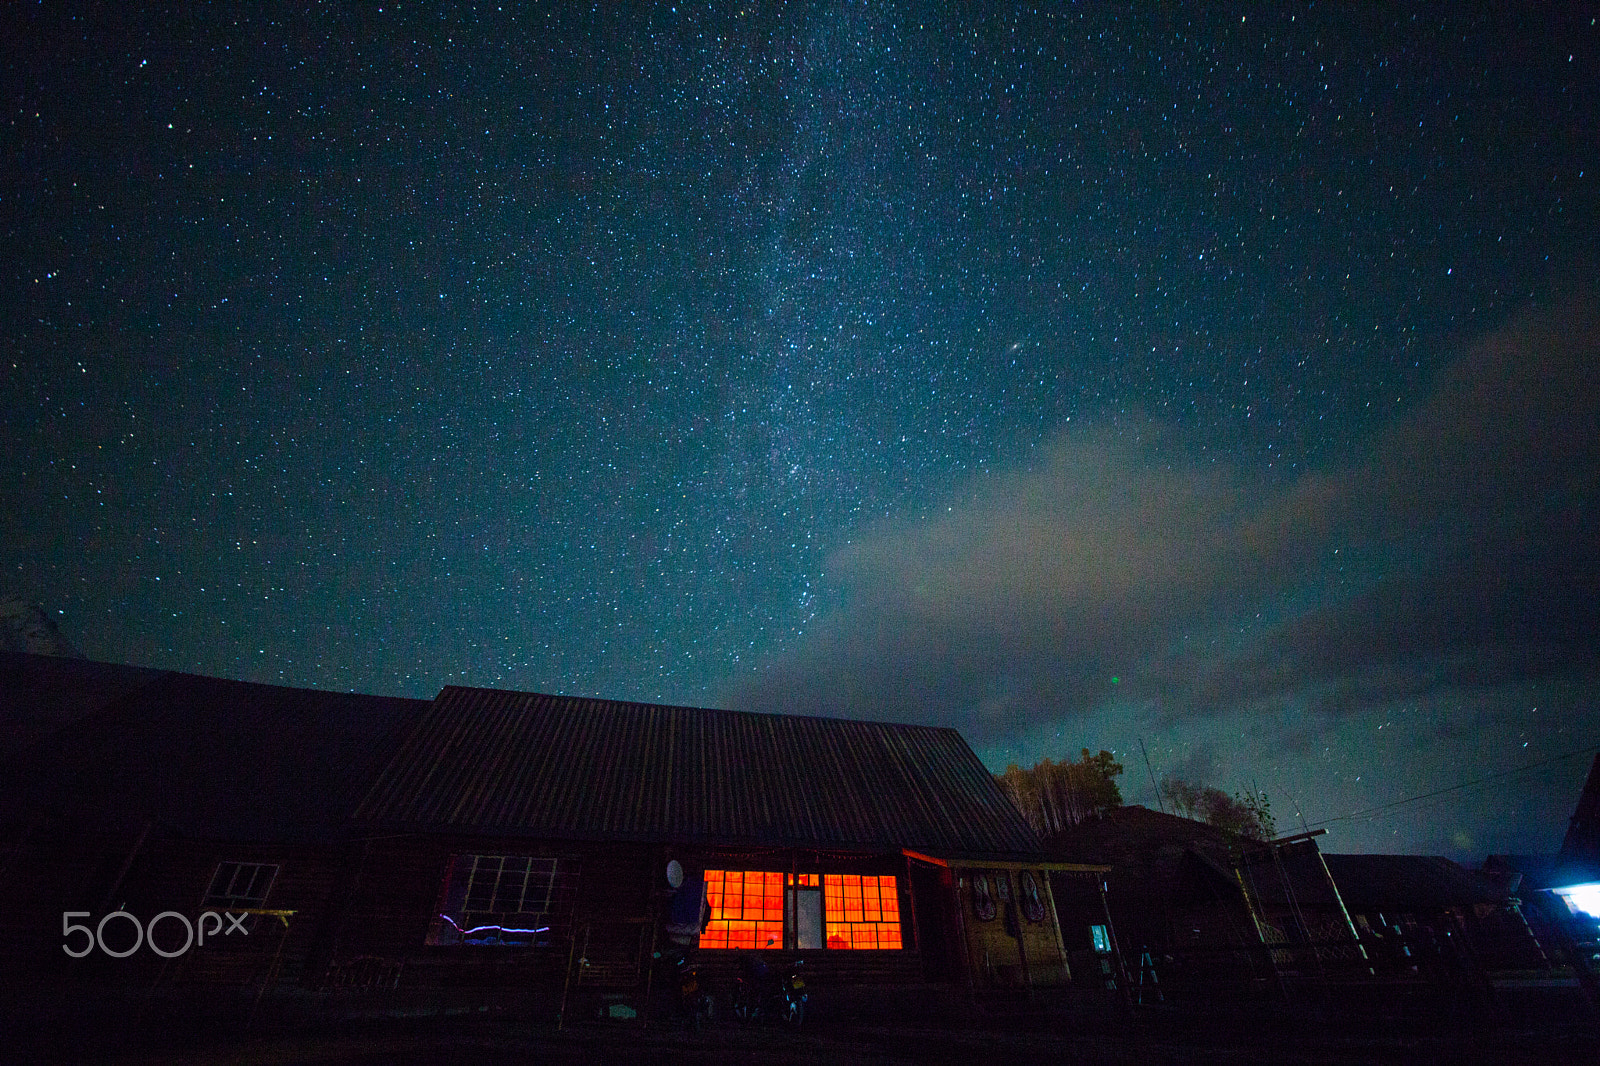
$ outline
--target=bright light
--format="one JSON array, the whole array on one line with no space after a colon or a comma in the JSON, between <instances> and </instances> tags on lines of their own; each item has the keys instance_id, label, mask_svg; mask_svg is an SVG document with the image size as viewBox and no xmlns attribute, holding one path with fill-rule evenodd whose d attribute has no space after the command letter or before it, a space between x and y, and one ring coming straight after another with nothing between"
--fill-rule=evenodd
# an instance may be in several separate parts
<instances>
[{"instance_id":1,"label":"bright light","mask_svg":"<svg viewBox=\"0 0 1600 1066\"><path fill-rule=\"evenodd\" d=\"M493 933L504 935L534 935L549 931L549 926L533 928L508 928L497 925L482 925L464 929L446 913L439 916L450 924L463 939L470 937L480 937Z\"/></svg>"},{"instance_id":2,"label":"bright light","mask_svg":"<svg viewBox=\"0 0 1600 1066\"><path fill-rule=\"evenodd\" d=\"M1600 920L1600 883L1586 883L1557 889L1556 893L1564 899L1572 910Z\"/></svg>"}]
</instances>

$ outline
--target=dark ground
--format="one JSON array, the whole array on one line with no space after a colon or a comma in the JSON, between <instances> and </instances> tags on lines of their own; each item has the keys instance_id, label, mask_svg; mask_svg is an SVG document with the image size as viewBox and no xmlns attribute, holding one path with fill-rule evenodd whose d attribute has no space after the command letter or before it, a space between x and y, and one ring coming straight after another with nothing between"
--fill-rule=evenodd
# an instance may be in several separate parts
<instances>
[{"instance_id":1,"label":"dark ground","mask_svg":"<svg viewBox=\"0 0 1600 1066\"><path fill-rule=\"evenodd\" d=\"M1101 1001L1044 997L1032 1004L949 1001L907 1011L894 1004L876 1012L870 1002L815 1004L820 1008L800 1031L719 1023L702 1033L641 1026L636 1022L539 1024L483 1015L398 1019L324 1025L318 1029L221 1036L213 1033L157 1034L136 1041L113 1034L78 1032L20 1054L15 1060L133 1064L428 1063L617 1063L644 1064L742 1062L814 1064L942 1062L1223 1063L1357 1064L1362 1063L1600 1063L1600 1028L1572 998L1500 1004L1492 1010L1392 1003L1377 1008L1312 1002L1142 1006L1129 1013Z\"/></svg>"}]
</instances>

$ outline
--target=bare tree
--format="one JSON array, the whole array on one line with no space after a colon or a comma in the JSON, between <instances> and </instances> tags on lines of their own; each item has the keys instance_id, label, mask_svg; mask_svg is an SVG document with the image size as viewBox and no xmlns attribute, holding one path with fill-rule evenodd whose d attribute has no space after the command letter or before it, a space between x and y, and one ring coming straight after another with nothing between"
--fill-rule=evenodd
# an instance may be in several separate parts
<instances>
[{"instance_id":1,"label":"bare tree","mask_svg":"<svg viewBox=\"0 0 1600 1066\"><path fill-rule=\"evenodd\" d=\"M1111 753L1103 750L1094 755L1084 747L1079 760L1056 762L1047 758L1027 769L1013 764L995 778L1036 832L1045 835L1078 823L1121 805L1123 801L1114 778L1124 771Z\"/></svg>"},{"instance_id":2,"label":"bare tree","mask_svg":"<svg viewBox=\"0 0 1600 1066\"><path fill-rule=\"evenodd\" d=\"M1230 796L1220 789L1168 775L1159 786L1162 799L1177 813L1253 839L1266 840L1275 835L1275 822L1266 793L1253 791Z\"/></svg>"}]
</instances>

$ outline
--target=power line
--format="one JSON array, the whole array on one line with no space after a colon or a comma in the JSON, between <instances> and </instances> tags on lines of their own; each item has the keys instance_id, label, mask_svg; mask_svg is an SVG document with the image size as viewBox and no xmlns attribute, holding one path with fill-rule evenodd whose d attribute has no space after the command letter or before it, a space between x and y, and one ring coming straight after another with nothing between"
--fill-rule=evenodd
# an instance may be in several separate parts
<instances>
[{"instance_id":1,"label":"power line","mask_svg":"<svg viewBox=\"0 0 1600 1066\"><path fill-rule=\"evenodd\" d=\"M1387 811L1398 807L1484 784L1495 780L1520 774L1575 757L1600 751L1600 745L1592 745L1585 748L1573 750L1520 767L1487 775L1476 779L1347 814L1339 815L1309 823L1312 827L1323 826L1339 821L1350 820Z\"/></svg>"}]
</instances>

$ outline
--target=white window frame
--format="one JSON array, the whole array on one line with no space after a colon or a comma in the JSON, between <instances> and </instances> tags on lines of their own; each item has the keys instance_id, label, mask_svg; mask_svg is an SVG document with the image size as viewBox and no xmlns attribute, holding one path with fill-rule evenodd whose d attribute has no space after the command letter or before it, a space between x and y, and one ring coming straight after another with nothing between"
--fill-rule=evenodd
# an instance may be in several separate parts
<instances>
[{"instance_id":1,"label":"white window frame","mask_svg":"<svg viewBox=\"0 0 1600 1066\"><path fill-rule=\"evenodd\" d=\"M270 894L280 870L279 864L227 860L218 862L202 901L202 908L237 911L263 908ZM225 883L219 886L218 882L228 868L232 868ZM241 874L245 878L241 884Z\"/></svg>"}]
</instances>

